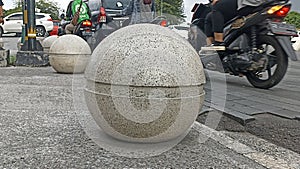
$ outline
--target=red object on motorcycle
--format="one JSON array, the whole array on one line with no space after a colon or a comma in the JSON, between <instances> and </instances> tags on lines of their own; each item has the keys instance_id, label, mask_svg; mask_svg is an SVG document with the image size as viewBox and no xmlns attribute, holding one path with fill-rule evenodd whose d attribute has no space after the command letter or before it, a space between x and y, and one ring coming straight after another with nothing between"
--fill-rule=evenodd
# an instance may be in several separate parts
<instances>
[{"instance_id":1,"label":"red object on motorcycle","mask_svg":"<svg viewBox=\"0 0 300 169\"><path fill-rule=\"evenodd\" d=\"M278 11L274 14L278 17L283 17L287 16L287 15L290 10L291 6L285 6L283 7Z\"/></svg>"},{"instance_id":2,"label":"red object on motorcycle","mask_svg":"<svg viewBox=\"0 0 300 169\"><path fill-rule=\"evenodd\" d=\"M165 27L167 26L167 20L162 20L160 24L160 26Z\"/></svg>"},{"instance_id":3,"label":"red object on motorcycle","mask_svg":"<svg viewBox=\"0 0 300 169\"><path fill-rule=\"evenodd\" d=\"M92 25L92 22L89 20L85 20L84 22L83 20L82 26L89 27L93 26Z\"/></svg>"},{"instance_id":4,"label":"red object on motorcycle","mask_svg":"<svg viewBox=\"0 0 300 169\"><path fill-rule=\"evenodd\" d=\"M97 20L98 23L106 23L106 12L104 7L100 7L100 13Z\"/></svg>"},{"instance_id":5,"label":"red object on motorcycle","mask_svg":"<svg viewBox=\"0 0 300 169\"><path fill-rule=\"evenodd\" d=\"M287 5L283 6L281 5L277 5L275 6L274 6L267 11L268 14L278 17L282 18L287 16L288 12L290 11L291 5Z\"/></svg>"}]
</instances>

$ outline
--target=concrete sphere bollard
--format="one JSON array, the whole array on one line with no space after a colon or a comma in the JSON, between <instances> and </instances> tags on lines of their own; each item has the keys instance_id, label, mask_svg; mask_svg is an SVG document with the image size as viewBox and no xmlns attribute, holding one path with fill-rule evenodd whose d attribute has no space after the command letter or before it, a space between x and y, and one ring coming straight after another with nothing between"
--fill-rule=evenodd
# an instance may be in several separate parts
<instances>
[{"instance_id":1,"label":"concrete sphere bollard","mask_svg":"<svg viewBox=\"0 0 300 169\"><path fill-rule=\"evenodd\" d=\"M58 39L58 36L50 36L46 38L43 40L43 41L42 45L45 53L49 53L50 48L53 43Z\"/></svg>"},{"instance_id":2,"label":"concrete sphere bollard","mask_svg":"<svg viewBox=\"0 0 300 169\"><path fill-rule=\"evenodd\" d=\"M91 52L91 50L87 42L78 36L74 35L66 35L59 37L51 46L49 52L49 56L50 64L57 72L62 73L83 73L90 58Z\"/></svg>"},{"instance_id":3,"label":"concrete sphere bollard","mask_svg":"<svg viewBox=\"0 0 300 169\"><path fill-rule=\"evenodd\" d=\"M0 38L0 48L4 48L4 43L3 38Z\"/></svg>"},{"instance_id":4,"label":"concrete sphere bollard","mask_svg":"<svg viewBox=\"0 0 300 169\"><path fill-rule=\"evenodd\" d=\"M17 42L17 48L19 52L21 50L22 42L21 44L22 37L20 37Z\"/></svg>"},{"instance_id":5,"label":"concrete sphere bollard","mask_svg":"<svg viewBox=\"0 0 300 169\"><path fill-rule=\"evenodd\" d=\"M87 83L85 90L85 99L90 112L98 125L102 128L104 132L113 137L124 141L146 143L154 143L168 141L176 138L187 132L195 120L203 104L204 98L203 84L205 83L205 76L201 62L197 53L188 42L184 40L167 28L151 24L137 24L120 29L110 35L100 43L93 53L90 61L85 72Z\"/></svg>"}]
</instances>

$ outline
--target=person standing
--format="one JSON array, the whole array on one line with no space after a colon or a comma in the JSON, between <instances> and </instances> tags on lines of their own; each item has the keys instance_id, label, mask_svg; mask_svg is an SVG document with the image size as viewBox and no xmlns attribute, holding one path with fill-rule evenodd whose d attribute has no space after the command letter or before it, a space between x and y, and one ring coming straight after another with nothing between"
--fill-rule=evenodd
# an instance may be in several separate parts
<instances>
[{"instance_id":1,"label":"person standing","mask_svg":"<svg viewBox=\"0 0 300 169\"><path fill-rule=\"evenodd\" d=\"M4 18L3 9L3 5L4 5L2 0L0 0L0 23L4 24Z\"/></svg>"}]
</instances>

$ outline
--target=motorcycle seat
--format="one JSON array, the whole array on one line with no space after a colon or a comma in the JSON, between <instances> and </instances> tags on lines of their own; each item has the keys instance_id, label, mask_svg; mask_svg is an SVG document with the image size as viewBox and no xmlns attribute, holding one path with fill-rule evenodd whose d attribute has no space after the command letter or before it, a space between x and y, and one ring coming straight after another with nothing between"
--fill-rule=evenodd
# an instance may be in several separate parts
<instances>
[{"instance_id":1,"label":"motorcycle seat","mask_svg":"<svg viewBox=\"0 0 300 169\"><path fill-rule=\"evenodd\" d=\"M239 15L235 17L227 22L226 22L224 27L228 26L229 25L238 19L243 18L241 17L244 17Z\"/></svg>"}]
</instances>

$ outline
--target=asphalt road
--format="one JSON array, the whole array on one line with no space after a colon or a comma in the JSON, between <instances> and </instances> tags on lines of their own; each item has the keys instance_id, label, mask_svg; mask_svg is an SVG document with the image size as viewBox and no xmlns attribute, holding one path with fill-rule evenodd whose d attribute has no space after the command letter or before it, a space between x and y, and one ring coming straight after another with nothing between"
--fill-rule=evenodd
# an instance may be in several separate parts
<instances>
[{"instance_id":1,"label":"asphalt road","mask_svg":"<svg viewBox=\"0 0 300 169\"><path fill-rule=\"evenodd\" d=\"M16 56L17 50L18 52L18 46L17 48L18 41L20 37L16 37L15 34L4 34L2 38L5 43L4 46L5 49L9 49L10 51L10 55Z\"/></svg>"}]
</instances>

